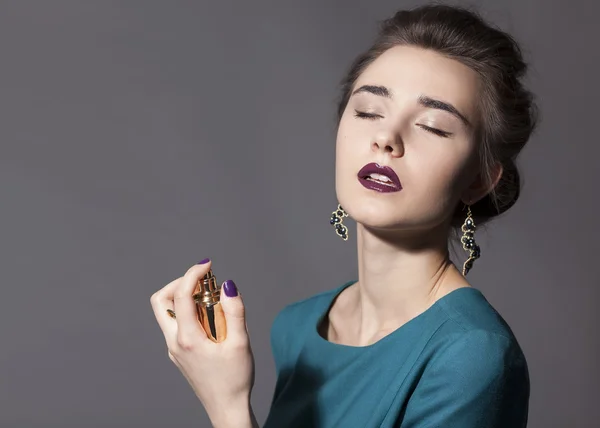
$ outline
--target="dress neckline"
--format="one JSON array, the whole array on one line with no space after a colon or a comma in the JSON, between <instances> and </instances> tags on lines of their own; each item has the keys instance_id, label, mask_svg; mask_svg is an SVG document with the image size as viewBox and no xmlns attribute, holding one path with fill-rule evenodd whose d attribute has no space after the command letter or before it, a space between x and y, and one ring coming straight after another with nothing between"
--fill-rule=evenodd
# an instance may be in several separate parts
<instances>
[{"instance_id":1,"label":"dress neckline","mask_svg":"<svg viewBox=\"0 0 600 428\"><path fill-rule=\"evenodd\" d=\"M316 341L321 343L325 346L342 350L356 350L356 352L366 351L380 346L391 341L404 332L413 328L418 328L418 325L425 321L431 315L437 312L444 303L465 293L481 293L481 291L473 287L460 287L448 293L437 300L428 308L402 325L370 345L359 346L343 344L332 342L322 336L319 332L319 327L324 319L329 313L336 298L347 288L358 281L350 281L333 290L326 300L323 306L319 305L319 314L311 329L312 335L316 337Z\"/></svg>"}]
</instances>

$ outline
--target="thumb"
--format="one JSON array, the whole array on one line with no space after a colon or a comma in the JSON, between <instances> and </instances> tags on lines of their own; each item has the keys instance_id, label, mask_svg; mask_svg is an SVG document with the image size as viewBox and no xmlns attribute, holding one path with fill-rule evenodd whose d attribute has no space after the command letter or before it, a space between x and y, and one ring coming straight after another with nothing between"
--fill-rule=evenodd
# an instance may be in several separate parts
<instances>
[{"instance_id":1,"label":"thumb","mask_svg":"<svg viewBox=\"0 0 600 428\"><path fill-rule=\"evenodd\" d=\"M221 287L220 299L225 316L227 327L227 337L243 337L247 335L245 315L245 308L241 296L238 291L235 283L231 280L226 280Z\"/></svg>"}]
</instances>

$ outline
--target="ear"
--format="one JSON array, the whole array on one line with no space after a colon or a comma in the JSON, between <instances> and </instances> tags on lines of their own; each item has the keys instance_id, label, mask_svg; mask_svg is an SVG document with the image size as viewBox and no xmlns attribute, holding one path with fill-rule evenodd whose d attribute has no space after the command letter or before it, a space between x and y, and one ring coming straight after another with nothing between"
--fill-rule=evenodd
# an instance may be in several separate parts
<instances>
[{"instance_id":1,"label":"ear","mask_svg":"<svg viewBox=\"0 0 600 428\"><path fill-rule=\"evenodd\" d=\"M463 193L460 200L467 205L472 205L484 197L494 189L498 183L502 175L503 171L502 165L498 161L491 170L491 175L492 181L490 185L486 187L484 183L480 172L472 183Z\"/></svg>"}]
</instances>

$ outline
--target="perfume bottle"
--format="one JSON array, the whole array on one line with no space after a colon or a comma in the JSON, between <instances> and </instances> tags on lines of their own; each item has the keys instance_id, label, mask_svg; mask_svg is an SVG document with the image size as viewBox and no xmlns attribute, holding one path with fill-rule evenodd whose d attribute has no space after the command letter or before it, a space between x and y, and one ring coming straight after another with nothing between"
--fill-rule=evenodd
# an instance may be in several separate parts
<instances>
[{"instance_id":1,"label":"perfume bottle","mask_svg":"<svg viewBox=\"0 0 600 428\"><path fill-rule=\"evenodd\" d=\"M220 342L226 339L227 332L225 316L220 299L220 287L211 269L205 276L198 281L193 293L193 298L196 304L198 314L198 318L206 333L209 339L215 342Z\"/></svg>"}]
</instances>

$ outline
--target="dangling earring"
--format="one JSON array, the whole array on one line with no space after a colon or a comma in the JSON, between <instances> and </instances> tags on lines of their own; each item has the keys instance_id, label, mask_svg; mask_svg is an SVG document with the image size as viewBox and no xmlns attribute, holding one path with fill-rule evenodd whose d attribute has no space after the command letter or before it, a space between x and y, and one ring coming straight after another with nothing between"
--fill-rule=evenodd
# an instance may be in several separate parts
<instances>
[{"instance_id":1,"label":"dangling earring","mask_svg":"<svg viewBox=\"0 0 600 428\"><path fill-rule=\"evenodd\" d=\"M349 216L343 209L339 203L337 208L332 214L330 220L330 224L334 226L337 235L341 237L346 242L348 238L348 231L347 227L343 223L343 218Z\"/></svg>"},{"instance_id":2,"label":"dangling earring","mask_svg":"<svg viewBox=\"0 0 600 428\"><path fill-rule=\"evenodd\" d=\"M461 239L462 244L464 249L470 252L469 257L464 264L462 273L465 277L469 271L473 266L474 261L480 257L480 247L475 243L474 238L474 233L476 229L476 226L473 219L471 209L469 204L468 209L467 217L461 228L464 233Z\"/></svg>"}]
</instances>

